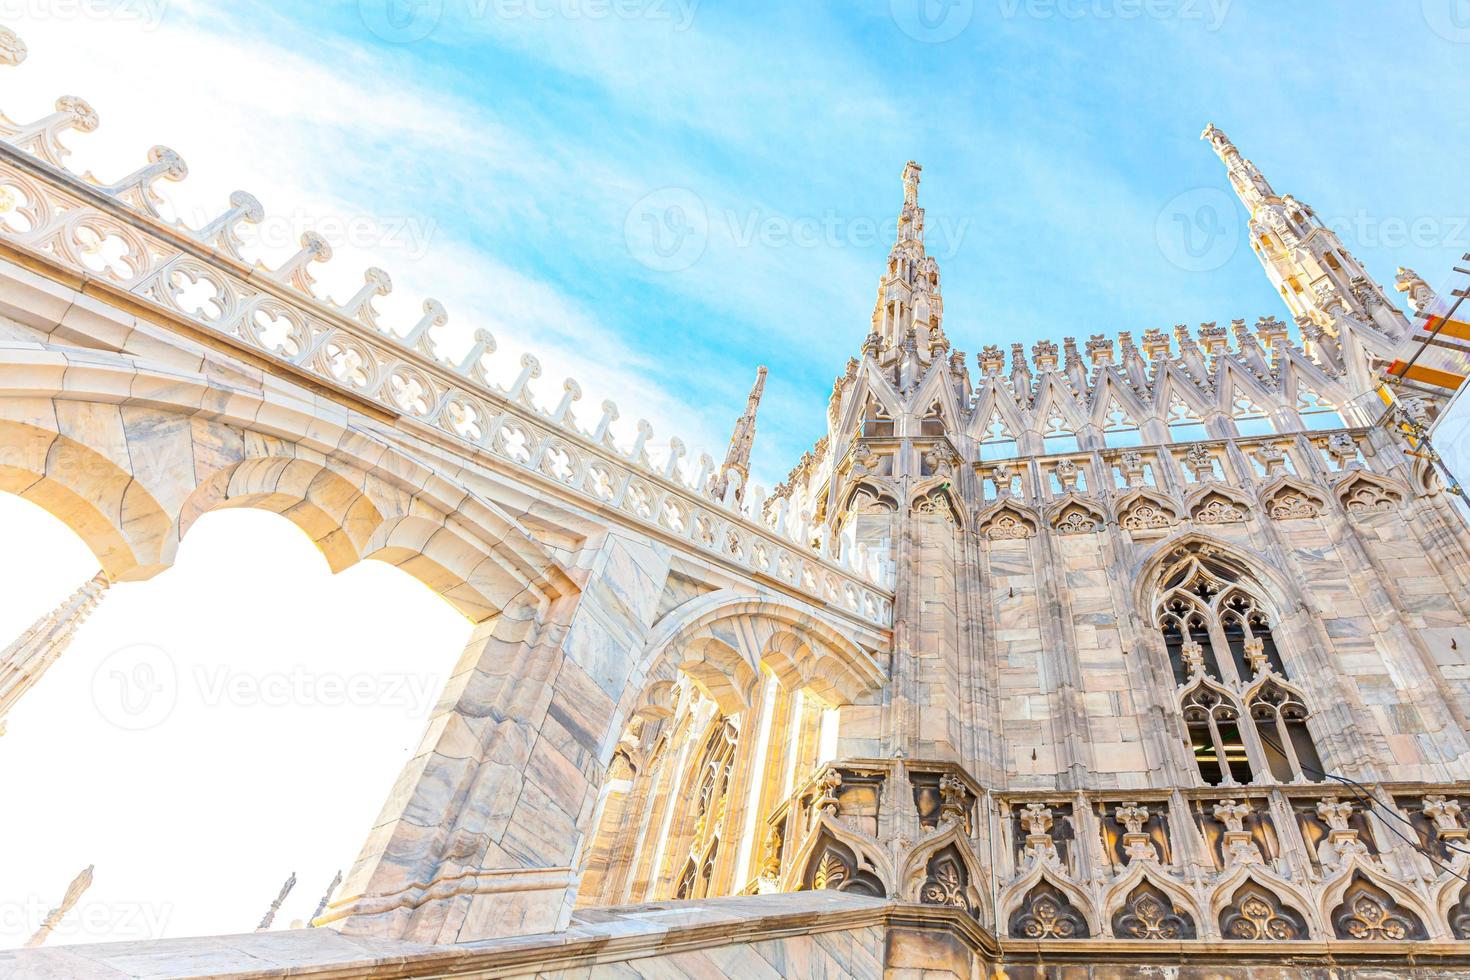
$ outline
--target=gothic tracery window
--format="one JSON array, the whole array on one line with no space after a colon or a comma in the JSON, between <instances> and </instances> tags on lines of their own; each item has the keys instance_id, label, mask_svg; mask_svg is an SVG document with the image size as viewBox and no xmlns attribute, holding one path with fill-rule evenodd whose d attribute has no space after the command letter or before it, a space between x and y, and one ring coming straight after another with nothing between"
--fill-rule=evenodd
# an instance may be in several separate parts
<instances>
[{"instance_id":1,"label":"gothic tracery window","mask_svg":"<svg viewBox=\"0 0 1470 980\"><path fill-rule=\"evenodd\" d=\"M675 898L693 898L707 896L714 872L728 799L729 783L739 734L729 719L716 723L705 744L690 796L692 824L689 857L680 874L675 890Z\"/></svg>"},{"instance_id":2,"label":"gothic tracery window","mask_svg":"<svg viewBox=\"0 0 1470 980\"><path fill-rule=\"evenodd\" d=\"M1301 695L1290 685L1288 671L1274 637L1269 609L1245 569L1204 547L1181 549L1162 577L1154 614L1179 691L1179 704L1200 776L1208 785L1243 784L1263 779L1285 782L1319 779L1323 769L1306 724L1309 710Z\"/></svg>"},{"instance_id":3,"label":"gothic tracery window","mask_svg":"<svg viewBox=\"0 0 1470 980\"><path fill-rule=\"evenodd\" d=\"M980 441L980 459L984 461L1012 458L1017 455L1017 441L1015 435L1001 417L998 411L994 411Z\"/></svg>"}]
</instances>

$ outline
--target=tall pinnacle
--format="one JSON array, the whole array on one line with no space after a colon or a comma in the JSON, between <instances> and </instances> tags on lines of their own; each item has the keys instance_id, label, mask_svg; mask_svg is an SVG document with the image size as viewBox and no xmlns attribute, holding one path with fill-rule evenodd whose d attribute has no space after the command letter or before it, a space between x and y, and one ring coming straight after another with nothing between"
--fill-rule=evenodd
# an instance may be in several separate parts
<instances>
[{"instance_id":1,"label":"tall pinnacle","mask_svg":"<svg viewBox=\"0 0 1470 980\"><path fill-rule=\"evenodd\" d=\"M745 488L749 480L749 468L755 433L757 413L767 374L767 367L762 365L758 367L756 380L748 397L745 413L738 420L733 431L726 458L711 492L717 499L724 497L731 471L740 475L740 484L736 492L736 500L743 500Z\"/></svg>"},{"instance_id":2,"label":"tall pinnacle","mask_svg":"<svg viewBox=\"0 0 1470 980\"><path fill-rule=\"evenodd\" d=\"M1217 154L1224 164L1237 194L1253 217L1259 205L1278 198L1271 185L1251 161L1243 157L1239 150L1226 134L1212 123L1207 125L1200 138L1209 141Z\"/></svg>"},{"instance_id":3,"label":"tall pinnacle","mask_svg":"<svg viewBox=\"0 0 1470 980\"><path fill-rule=\"evenodd\" d=\"M875 344L878 352L895 351L912 332L919 357L926 365L937 349L948 349L941 326L942 312L938 263L926 253L924 238L925 228L925 210L917 204L922 168L917 162L909 161L902 171L903 201L897 224L896 240L888 256L887 267L880 283L871 326L871 335L865 349Z\"/></svg>"},{"instance_id":4,"label":"tall pinnacle","mask_svg":"<svg viewBox=\"0 0 1470 980\"><path fill-rule=\"evenodd\" d=\"M1209 123L1202 134L1225 165L1230 182L1249 215L1249 231L1253 247L1274 288L1282 296L1294 319L1306 317L1335 334L1338 317L1345 314L1373 323L1389 337L1401 337L1409 327L1407 321L1383 289L1342 242L1336 232L1322 222L1311 208L1290 195L1279 195L1255 165L1243 155L1224 132Z\"/></svg>"},{"instance_id":5,"label":"tall pinnacle","mask_svg":"<svg viewBox=\"0 0 1470 980\"><path fill-rule=\"evenodd\" d=\"M100 571L85 583L58 607L38 620L18 638L0 653L0 734L4 733L6 716L23 695L31 689L66 649L77 629L97 605L109 584L106 574Z\"/></svg>"}]
</instances>

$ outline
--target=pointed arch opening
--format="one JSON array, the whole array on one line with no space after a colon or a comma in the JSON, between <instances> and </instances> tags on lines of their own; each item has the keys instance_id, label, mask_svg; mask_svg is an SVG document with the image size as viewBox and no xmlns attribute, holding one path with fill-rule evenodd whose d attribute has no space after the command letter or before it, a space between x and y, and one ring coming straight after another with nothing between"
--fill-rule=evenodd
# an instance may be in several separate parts
<instances>
[{"instance_id":1,"label":"pointed arch opening","mask_svg":"<svg viewBox=\"0 0 1470 980\"><path fill-rule=\"evenodd\" d=\"M1194 542L1177 548L1156 578L1153 613L1175 681L1180 686L1180 706L1200 779L1211 785L1247 784L1258 778L1281 783L1316 781L1324 769L1306 722L1310 712L1304 696L1290 683L1287 664L1273 630L1273 616L1263 590L1245 566L1209 544Z\"/></svg>"}]
</instances>

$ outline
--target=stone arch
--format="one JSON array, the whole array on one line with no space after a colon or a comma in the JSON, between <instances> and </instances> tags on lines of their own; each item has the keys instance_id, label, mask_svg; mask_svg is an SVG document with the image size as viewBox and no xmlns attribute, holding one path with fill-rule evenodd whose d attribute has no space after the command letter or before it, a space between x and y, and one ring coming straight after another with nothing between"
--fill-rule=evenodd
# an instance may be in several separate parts
<instances>
[{"instance_id":1,"label":"stone arch","mask_svg":"<svg viewBox=\"0 0 1470 980\"><path fill-rule=\"evenodd\" d=\"M1142 488L1137 488L1120 497L1114 507L1115 518L1120 527L1129 531L1150 531L1171 529L1179 523L1179 513L1174 503L1162 494Z\"/></svg>"},{"instance_id":2,"label":"stone arch","mask_svg":"<svg viewBox=\"0 0 1470 980\"><path fill-rule=\"evenodd\" d=\"M113 581L145 580L168 566L171 520L165 505L135 475L132 459L124 463L56 431L24 422L0 419L0 491L12 493L44 508L80 537Z\"/></svg>"},{"instance_id":3,"label":"stone arch","mask_svg":"<svg viewBox=\"0 0 1470 980\"><path fill-rule=\"evenodd\" d=\"M1139 865L1137 877L1125 876L1126 885L1121 881L1114 886L1104 904L1104 916L1113 937L1123 939L1176 941L1196 939L1200 936L1199 916L1192 896L1164 875L1151 873Z\"/></svg>"},{"instance_id":4,"label":"stone arch","mask_svg":"<svg viewBox=\"0 0 1470 980\"><path fill-rule=\"evenodd\" d=\"M1066 875L1041 862L1034 862L1013 881L1002 889L996 900L997 924L1014 938L1054 938L1034 936L1018 936L1009 928L1016 923L1018 913L1025 912L1033 892L1045 885L1063 896L1085 925L1089 937L1102 936L1101 922L1094 904L1086 893Z\"/></svg>"},{"instance_id":5,"label":"stone arch","mask_svg":"<svg viewBox=\"0 0 1470 980\"><path fill-rule=\"evenodd\" d=\"M1434 920L1423 907L1417 895L1407 886L1382 873L1360 856L1355 855L1337 875L1322 886L1319 908L1323 920L1338 939L1364 941L1421 941L1431 939L1430 928L1439 939L1446 932L1447 926Z\"/></svg>"},{"instance_id":6,"label":"stone arch","mask_svg":"<svg viewBox=\"0 0 1470 980\"><path fill-rule=\"evenodd\" d=\"M887 860L872 844L841 824L829 813L821 813L812 832L794 856L783 887L786 891L809 890L838 890L880 898L887 897L892 890L892 870Z\"/></svg>"},{"instance_id":7,"label":"stone arch","mask_svg":"<svg viewBox=\"0 0 1470 980\"><path fill-rule=\"evenodd\" d=\"M1307 695L1295 684L1283 677L1278 673L1273 671L1261 675L1254 679L1243 692L1242 699L1248 706L1254 697L1268 686L1279 689L1304 704L1308 702Z\"/></svg>"},{"instance_id":8,"label":"stone arch","mask_svg":"<svg viewBox=\"0 0 1470 980\"><path fill-rule=\"evenodd\" d=\"M1245 495L1219 484L1212 483L1196 491L1187 502L1186 509L1192 521L1197 524L1212 525L1244 523L1250 517L1251 507Z\"/></svg>"},{"instance_id":9,"label":"stone arch","mask_svg":"<svg viewBox=\"0 0 1470 980\"><path fill-rule=\"evenodd\" d=\"M1157 578L1172 561L1177 561L1187 550L1196 550L1202 554L1220 559L1238 567L1255 585L1279 622L1282 611L1293 607L1292 590L1277 570L1247 555L1235 546L1199 531L1188 530L1156 543L1152 550L1142 554L1134 567L1133 584L1133 598L1136 609L1151 610L1150 596L1158 585Z\"/></svg>"},{"instance_id":10,"label":"stone arch","mask_svg":"<svg viewBox=\"0 0 1470 980\"><path fill-rule=\"evenodd\" d=\"M788 678L801 677L812 685L817 696L830 703L843 704L851 702L878 688L885 678L880 667L848 634L823 619L808 606L781 596L744 594L722 588L680 604L653 628L630 681L628 698L636 697L650 679L667 677L665 663L679 664L681 656L674 651L697 639L713 637L735 652L750 672L749 677L756 678L761 661L770 655L772 671L783 670ZM792 634L801 641L793 646L782 640L776 650L768 646L774 635Z\"/></svg>"},{"instance_id":11,"label":"stone arch","mask_svg":"<svg viewBox=\"0 0 1470 980\"><path fill-rule=\"evenodd\" d=\"M1223 939L1247 941L1301 941L1312 938L1314 927L1309 923L1306 911L1312 907L1306 896L1288 882L1259 868L1239 866L1214 887L1208 905L1208 923Z\"/></svg>"},{"instance_id":12,"label":"stone arch","mask_svg":"<svg viewBox=\"0 0 1470 980\"><path fill-rule=\"evenodd\" d=\"M1279 477L1262 489L1258 496L1261 509L1274 520L1312 519L1320 516L1326 507L1326 501L1320 491L1303 481L1287 475Z\"/></svg>"},{"instance_id":13,"label":"stone arch","mask_svg":"<svg viewBox=\"0 0 1470 980\"><path fill-rule=\"evenodd\" d=\"M1068 492L1048 508L1048 523L1055 533L1065 535L1093 533L1104 530L1108 522L1108 516L1103 509L1091 501L1074 493Z\"/></svg>"},{"instance_id":14,"label":"stone arch","mask_svg":"<svg viewBox=\"0 0 1470 980\"><path fill-rule=\"evenodd\" d=\"M643 689L632 712L633 717L648 720L661 720L673 717L675 708L674 701L675 684L672 680L663 679L653 681Z\"/></svg>"},{"instance_id":15,"label":"stone arch","mask_svg":"<svg viewBox=\"0 0 1470 980\"><path fill-rule=\"evenodd\" d=\"M944 905L961 908L982 921L988 921L989 911L988 894L978 884L988 880L987 872L973 851L959 823L951 823L917 843L909 853L898 878L900 893L909 900L923 904Z\"/></svg>"},{"instance_id":16,"label":"stone arch","mask_svg":"<svg viewBox=\"0 0 1470 980\"><path fill-rule=\"evenodd\" d=\"M816 649L796 633L783 628L772 636L760 658L760 663L770 669L778 682L791 691L804 690L828 708L836 707L847 701L834 679L840 677L844 667L834 655Z\"/></svg>"},{"instance_id":17,"label":"stone arch","mask_svg":"<svg viewBox=\"0 0 1470 980\"><path fill-rule=\"evenodd\" d=\"M723 715L736 715L749 707L759 677L756 668L729 644L713 637L700 637L680 645L675 663L676 669L690 677L701 690L717 704Z\"/></svg>"},{"instance_id":18,"label":"stone arch","mask_svg":"<svg viewBox=\"0 0 1470 980\"><path fill-rule=\"evenodd\" d=\"M934 478L910 494L909 503L910 511L917 514L939 514L947 518L955 527L963 530L966 526L963 508L957 505L953 497L947 488L948 484L946 480Z\"/></svg>"},{"instance_id":19,"label":"stone arch","mask_svg":"<svg viewBox=\"0 0 1470 980\"><path fill-rule=\"evenodd\" d=\"M177 519L176 539L180 541L203 514L213 509L251 507L270 511L287 518L310 538L335 572L339 572L359 561L370 538L384 518L376 504L352 481L321 462L307 458L287 456L267 456L246 459L214 472L190 493Z\"/></svg>"},{"instance_id":20,"label":"stone arch","mask_svg":"<svg viewBox=\"0 0 1470 980\"><path fill-rule=\"evenodd\" d=\"M1470 940L1470 884L1466 884L1464 877L1470 865L1463 854L1456 854L1451 869L1454 873L1447 877L1436 889L1433 903L1436 925L1448 927L1450 936L1458 940Z\"/></svg>"},{"instance_id":21,"label":"stone arch","mask_svg":"<svg viewBox=\"0 0 1470 980\"><path fill-rule=\"evenodd\" d=\"M870 480L863 480L855 483L844 496L844 503L838 512L841 519L845 520L869 508L886 510L895 513L898 508L898 502L892 491L878 485Z\"/></svg>"},{"instance_id":22,"label":"stone arch","mask_svg":"<svg viewBox=\"0 0 1470 980\"><path fill-rule=\"evenodd\" d=\"M447 516L395 516L381 522L364 544L362 557L378 560L396 566L429 586L474 622L482 622L502 611L519 596L532 603L539 598L536 589L526 591L527 580L520 569L509 568L497 545L486 546L468 536L465 522L452 522ZM548 555L546 568L528 578L533 583L540 584L555 563Z\"/></svg>"},{"instance_id":23,"label":"stone arch","mask_svg":"<svg viewBox=\"0 0 1470 980\"><path fill-rule=\"evenodd\" d=\"M1439 495L1445 488L1445 482L1442 475L1431 460L1422 458L1411 459L1410 474L1410 482L1415 495L1429 497Z\"/></svg>"},{"instance_id":24,"label":"stone arch","mask_svg":"<svg viewBox=\"0 0 1470 980\"><path fill-rule=\"evenodd\" d=\"M1362 470L1356 470L1337 482L1333 493L1350 516L1360 517L1397 510L1408 496L1408 489L1396 481Z\"/></svg>"},{"instance_id":25,"label":"stone arch","mask_svg":"<svg viewBox=\"0 0 1470 980\"><path fill-rule=\"evenodd\" d=\"M1006 920L1007 934L1014 939L1046 940L1051 939L1089 939L1099 934L1094 917L1088 914L1086 901L1078 902L1079 891L1064 887L1058 880L1044 874L1039 881L1023 893L1018 893L1012 910Z\"/></svg>"},{"instance_id":26,"label":"stone arch","mask_svg":"<svg viewBox=\"0 0 1470 980\"><path fill-rule=\"evenodd\" d=\"M1001 499L993 504L979 515L976 525L982 538L991 542L1011 540L1022 540L1034 537L1040 524L1039 518L1031 509L1007 499Z\"/></svg>"}]
</instances>

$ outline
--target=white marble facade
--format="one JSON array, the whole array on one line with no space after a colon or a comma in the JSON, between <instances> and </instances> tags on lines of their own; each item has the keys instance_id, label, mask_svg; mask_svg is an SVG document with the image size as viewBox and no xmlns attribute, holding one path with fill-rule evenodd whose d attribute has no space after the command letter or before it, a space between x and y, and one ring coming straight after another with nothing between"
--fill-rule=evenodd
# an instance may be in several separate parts
<instances>
[{"instance_id":1,"label":"white marble facade","mask_svg":"<svg viewBox=\"0 0 1470 980\"><path fill-rule=\"evenodd\" d=\"M825 435L771 494L747 484L764 368L722 463L689 460L679 439L659 466L646 423L631 446L610 437L617 405L583 413L575 381L548 396L530 356L501 387L489 335L451 362L434 345L447 313L430 299L416 325L382 325L373 304L392 284L380 269L342 306L315 295L309 269L330 251L313 237L279 270L246 262L234 231L261 211L245 193L198 230L161 220L153 187L187 171L166 148L113 185L65 169L67 133L98 124L86 102L67 97L43 120L0 125L0 484L58 515L92 547L107 581L143 580L167 567L189 526L213 507L262 506L293 520L337 569L370 557L403 567L477 625L414 760L403 771L320 925L324 938L277 950L282 969L387 957L408 975L445 966L432 950L500 942L532 976L539 942L559 976L611 970L612 952L572 962L567 944L670 909L703 909L679 940L699 967L656 962L656 943L626 947L649 971L765 969L820 975L960 976L1004 960L1104 963L1167 940L1177 959L1287 957L1430 956L1453 966L1470 931L1470 537L1429 464L1408 450L1401 419L1433 417L1436 396L1406 392L1387 422L1374 391L1411 321L1303 202L1281 196L1214 126L1204 132L1250 216L1251 242L1292 317L1032 345L987 345L971 360L946 339L938 263L925 253L918 165L906 166L897 232L869 328L833 386ZM6 652L15 663L50 664L70 633L49 620ZM843 900L792 905L791 892L845 892Z\"/></svg>"}]
</instances>

